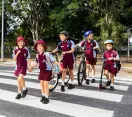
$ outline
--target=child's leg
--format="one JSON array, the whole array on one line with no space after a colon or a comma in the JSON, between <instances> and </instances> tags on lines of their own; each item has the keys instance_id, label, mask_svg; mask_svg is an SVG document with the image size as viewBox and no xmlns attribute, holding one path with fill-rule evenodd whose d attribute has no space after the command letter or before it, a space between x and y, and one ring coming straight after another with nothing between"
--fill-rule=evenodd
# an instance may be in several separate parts
<instances>
[{"instance_id":1,"label":"child's leg","mask_svg":"<svg viewBox=\"0 0 132 117\"><path fill-rule=\"evenodd\" d=\"M28 90L25 85L24 75L22 74L20 74L19 77L20 82L23 90L22 95L22 97L25 97L27 94Z\"/></svg>"},{"instance_id":2,"label":"child's leg","mask_svg":"<svg viewBox=\"0 0 132 117\"><path fill-rule=\"evenodd\" d=\"M65 76L66 78L67 69L63 69L62 74L62 84L64 87Z\"/></svg>"},{"instance_id":3,"label":"child's leg","mask_svg":"<svg viewBox=\"0 0 132 117\"><path fill-rule=\"evenodd\" d=\"M18 89L18 93L21 94L22 93L22 89L21 84L18 76L17 79Z\"/></svg>"},{"instance_id":4,"label":"child's leg","mask_svg":"<svg viewBox=\"0 0 132 117\"><path fill-rule=\"evenodd\" d=\"M25 90L26 90L25 84L24 75L22 74L19 75L19 80L24 91Z\"/></svg>"},{"instance_id":5,"label":"child's leg","mask_svg":"<svg viewBox=\"0 0 132 117\"><path fill-rule=\"evenodd\" d=\"M41 90L42 96L45 96L45 92L44 85L44 81L42 80L40 80Z\"/></svg>"},{"instance_id":6,"label":"child's leg","mask_svg":"<svg viewBox=\"0 0 132 117\"><path fill-rule=\"evenodd\" d=\"M110 73L111 81L111 85L114 86L114 74Z\"/></svg>"},{"instance_id":7,"label":"child's leg","mask_svg":"<svg viewBox=\"0 0 132 117\"><path fill-rule=\"evenodd\" d=\"M44 81L44 85L45 97L43 101L44 104L48 104L49 102L49 90L48 81Z\"/></svg>"},{"instance_id":8,"label":"child's leg","mask_svg":"<svg viewBox=\"0 0 132 117\"><path fill-rule=\"evenodd\" d=\"M89 79L89 74L90 64L86 64L86 70L87 78L85 79Z\"/></svg>"},{"instance_id":9,"label":"child's leg","mask_svg":"<svg viewBox=\"0 0 132 117\"><path fill-rule=\"evenodd\" d=\"M106 76L107 80L111 79L109 78L109 74L108 70L104 70L104 75Z\"/></svg>"},{"instance_id":10,"label":"child's leg","mask_svg":"<svg viewBox=\"0 0 132 117\"><path fill-rule=\"evenodd\" d=\"M110 86L111 82L111 79L110 79L108 70L104 70L104 73L107 79L106 86Z\"/></svg>"},{"instance_id":11,"label":"child's leg","mask_svg":"<svg viewBox=\"0 0 132 117\"><path fill-rule=\"evenodd\" d=\"M72 89L76 87L73 85L74 76L73 71L73 69L69 69L70 77L70 81L71 79L70 86L69 84L68 89Z\"/></svg>"},{"instance_id":12,"label":"child's leg","mask_svg":"<svg viewBox=\"0 0 132 117\"><path fill-rule=\"evenodd\" d=\"M44 81L44 85L45 97L48 98L49 96L49 87L48 83L50 83L48 81Z\"/></svg>"},{"instance_id":13,"label":"child's leg","mask_svg":"<svg viewBox=\"0 0 132 117\"><path fill-rule=\"evenodd\" d=\"M92 71L92 78L95 78L95 65L91 65Z\"/></svg>"}]
</instances>

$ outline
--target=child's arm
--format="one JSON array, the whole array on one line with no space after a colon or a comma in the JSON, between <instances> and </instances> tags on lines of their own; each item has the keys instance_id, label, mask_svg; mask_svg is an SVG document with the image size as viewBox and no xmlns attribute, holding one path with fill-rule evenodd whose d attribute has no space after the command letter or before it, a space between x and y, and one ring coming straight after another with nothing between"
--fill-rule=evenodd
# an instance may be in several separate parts
<instances>
[{"instance_id":1,"label":"child's arm","mask_svg":"<svg viewBox=\"0 0 132 117\"><path fill-rule=\"evenodd\" d=\"M18 55L19 55L21 51L19 49L15 55L13 52L13 60L16 60Z\"/></svg>"}]
</instances>

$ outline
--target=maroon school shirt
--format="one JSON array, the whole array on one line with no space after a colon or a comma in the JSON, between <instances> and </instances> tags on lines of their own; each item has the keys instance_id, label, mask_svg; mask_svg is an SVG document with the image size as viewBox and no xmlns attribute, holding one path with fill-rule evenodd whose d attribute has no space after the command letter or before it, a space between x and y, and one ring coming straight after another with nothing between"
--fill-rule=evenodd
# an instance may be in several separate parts
<instances>
[{"instance_id":1,"label":"maroon school shirt","mask_svg":"<svg viewBox=\"0 0 132 117\"><path fill-rule=\"evenodd\" d=\"M114 60L109 60L109 58L114 57L115 58L119 58L118 52L114 50L107 50L103 53L103 57L105 61L105 64L109 65L113 65L114 64Z\"/></svg>"},{"instance_id":2,"label":"maroon school shirt","mask_svg":"<svg viewBox=\"0 0 132 117\"><path fill-rule=\"evenodd\" d=\"M75 48L75 45L73 41L69 40L68 40L64 42L61 41L59 44L58 43L57 50L62 50L62 52L65 52L71 50L71 48ZM63 57L63 59L72 60L74 60L74 56L73 53L66 53ZM67 41L70 41L70 44L68 44L69 42ZM61 43L63 44L60 44Z\"/></svg>"},{"instance_id":3,"label":"maroon school shirt","mask_svg":"<svg viewBox=\"0 0 132 117\"><path fill-rule=\"evenodd\" d=\"M13 58L15 54L16 56L16 54L18 51L19 49L21 51L17 57L16 63L17 65L17 70L26 69L27 69L27 59L31 58L30 57L30 54L27 48L25 47L23 48L16 48L13 53Z\"/></svg>"},{"instance_id":4,"label":"maroon school shirt","mask_svg":"<svg viewBox=\"0 0 132 117\"><path fill-rule=\"evenodd\" d=\"M97 43L93 40L91 42L85 41L83 41L78 45L82 47L85 46L84 50L85 48L86 50L85 49L86 57L87 59L91 59L96 58L96 53L94 49L92 48L97 47L98 47Z\"/></svg>"}]
</instances>

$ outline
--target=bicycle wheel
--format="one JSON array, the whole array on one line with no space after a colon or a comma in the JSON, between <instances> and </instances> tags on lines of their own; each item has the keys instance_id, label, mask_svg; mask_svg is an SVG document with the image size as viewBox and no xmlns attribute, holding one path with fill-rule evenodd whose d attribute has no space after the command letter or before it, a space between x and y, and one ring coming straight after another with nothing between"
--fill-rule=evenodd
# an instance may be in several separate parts
<instances>
[{"instance_id":1,"label":"bicycle wheel","mask_svg":"<svg viewBox=\"0 0 132 117\"><path fill-rule=\"evenodd\" d=\"M77 76L78 76L78 84L81 85L82 85L83 79L86 79L86 63L83 61L81 61L79 65Z\"/></svg>"},{"instance_id":2,"label":"bicycle wheel","mask_svg":"<svg viewBox=\"0 0 132 117\"><path fill-rule=\"evenodd\" d=\"M58 84L58 80L59 80L57 76L55 75L53 75L51 80L49 82L49 91L53 91L56 87Z\"/></svg>"}]
</instances>

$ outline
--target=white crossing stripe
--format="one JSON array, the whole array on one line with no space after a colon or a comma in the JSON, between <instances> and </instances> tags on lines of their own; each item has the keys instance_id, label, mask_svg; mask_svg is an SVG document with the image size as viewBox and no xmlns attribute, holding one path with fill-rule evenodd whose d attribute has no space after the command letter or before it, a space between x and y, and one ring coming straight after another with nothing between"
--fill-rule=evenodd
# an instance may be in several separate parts
<instances>
[{"instance_id":1,"label":"white crossing stripe","mask_svg":"<svg viewBox=\"0 0 132 117\"><path fill-rule=\"evenodd\" d=\"M72 90L69 90L63 93L68 94L77 96L81 96L91 98L104 100L109 101L116 102L120 102L123 96L124 95L116 94L109 93L103 92L93 91L82 89L76 89L76 88ZM17 84L16 80L7 79L3 78L0 78L0 83L1 83L7 84L14 85L16 86ZM26 85L27 87L36 89L40 89L40 84L38 83L30 82L26 81ZM53 91L56 92L62 93L60 90L61 89L60 86L57 86L55 90Z\"/></svg>"},{"instance_id":2,"label":"white crossing stripe","mask_svg":"<svg viewBox=\"0 0 132 117\"><path fill-rule=\"evenodd\" d=\"M128 90L128 86L118 85L114 84L115 88L115 89L119 90L126 91ZM23 77L26 79L33 79L37 80L39 78L36 76L31 75L27 75ZM13 75L15 74L9 73L0 73L0 75L8 76L13 77L16 79L17 78ZM98 87L99 84L97 83L90 83L92 84L86 86ZM74 83L77 84L78 84L77 80L74 80ZM118 82L123 83L125 82L120 81ZM130 84L132 83L126 82L125 83ZM103 81L106 81L106 79L104 80L103 78ZM86 85L84 82L83 85ZM97 79L95 80L100 80L98 79ZM61 82L61 80L58 81ZM115 80L115 82L116 82L116 81Z\"/></svg>"},{"instance_id":3,"label":"white crossing stripe","mask_svg":"<svg viewBox=\"0 0 132 117\"><path fill-rule=\"evenodd\" d=\"M115 81L113 82L117 83L121 83L129 85L132 85L132 79L128 78L125 78L115 77ZM27 76L26 74L25 78L37 79L38 77L37 76L33 76L33 75L37 75L40 73L36 72L27 72ZM13 71L2 71L4 72L0 71L0 75L9 76L15 77L13 73L15 72ZM104 80L102 81L107 81L105 77L101 78ZM101 79L98 78L94 78L99 81ZM100 75L96 75L96 77L100 77ZM73 73L76 74L76 73L77 72ZM7 72L7 73L6 74L6 72ZM77 79L77 76L76 77Z\"/></svg>"},{"instance_id":4,"label":"white crossing stripe","mask_svg":"<svg viewBox=\"0 0 132 117\"><path fill-rule=\"evenodd\" d=\"M5 117L7 116L0 115L0 117Z\"/></svg>"},{"instance_id":5,"label":"white crossing stripe","mask_svg":"<svg viewBox=\"0 0 132 117\"><path fill-rule=\"evenodd\" d=\"M54 100L50 100L50 103L46 105L45 105L40 102L40 98L39 97L27 95L28 96L19 100L17 100L15 99L16 93L8 91L2 90L0 88L0 99L3 100L11 102L18 104L24 105L37 108L46 110L59 113L71 116L80 117L107 117L105 116L110 117L112 117L114 113L114 111L112 111L101 109L96 108L92 107L85 106L76 104L73 104L65 102L58 101Z\"/></svg>"}]
</instances>

